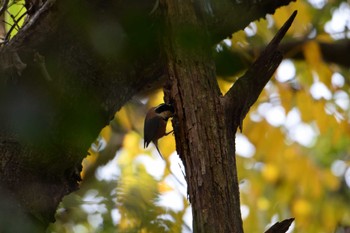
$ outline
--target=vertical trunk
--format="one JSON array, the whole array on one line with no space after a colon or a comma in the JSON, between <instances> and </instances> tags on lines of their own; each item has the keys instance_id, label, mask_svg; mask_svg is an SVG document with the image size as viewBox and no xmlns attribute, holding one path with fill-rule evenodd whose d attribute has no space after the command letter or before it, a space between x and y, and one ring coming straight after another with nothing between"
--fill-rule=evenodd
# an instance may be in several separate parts
<instances>
[{"instance_id":1,"label":"vertical trunk","mask_svg":"<svg viewBox=\"0 0 350 233\"><path fill-rule=\"evenodd\" d=\"M165 34L162 35L165 51L169 81L165 88L167 100L175 106L176 114L173 122L176 138L177 150L184 163L187 177L189 198L192 204L194 232L226 233L231 232L243 233L240 209L239 196L234 149L234 134L232 126L226 125L225 112L221 94L216 81L215 68L211 53L211 49L208 42L209 38L206 32L204 23L196 15L196 9L191 1L178 2L174 0L162 1L160 6L165 18Z\"/></svg>"}]
</instances>

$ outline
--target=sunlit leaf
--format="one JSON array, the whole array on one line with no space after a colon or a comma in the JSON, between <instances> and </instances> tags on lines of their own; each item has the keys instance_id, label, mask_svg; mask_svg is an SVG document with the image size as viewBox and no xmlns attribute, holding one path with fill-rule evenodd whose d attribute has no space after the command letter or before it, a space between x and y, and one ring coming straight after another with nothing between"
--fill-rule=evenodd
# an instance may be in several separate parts
<instances>
[{"instance_id":1,"label":"sunlit leaf","mask_svg":"<svg viewBox=\"0 0 350 233\"><path fill-rule=\"evenodd\" d=\"M285 20L286 19L290 16L295 9L299 10L298 11L298 14L291 27L288 31L287 34L293 34L299 36L300 36L304 35L310 31L311 27L311 15L309 11L309 7L306 5L308 4L303 1L295 1L297 2L293 2L287 6L279 9L276 12L273 16L277 28L279 28L284 24Z\"/></svg>"},{"instance_id":2,"label":"sunlit leaf","mask_svg":"<svg viewBox=\"0 0 350 233\"><path fill-rule=\"evenodd\" d=\"M5 19L6 23L5 24L5 28L7 32L11 32L11 34L10 38L17 34L18 30L22 27L25 20L26 12L26 10L24 6L25 2L24 0L16 0L18 1L13 1L13 4L11 4L11 0L8 9L5 13Z\"/></svg>"}]
</instances>

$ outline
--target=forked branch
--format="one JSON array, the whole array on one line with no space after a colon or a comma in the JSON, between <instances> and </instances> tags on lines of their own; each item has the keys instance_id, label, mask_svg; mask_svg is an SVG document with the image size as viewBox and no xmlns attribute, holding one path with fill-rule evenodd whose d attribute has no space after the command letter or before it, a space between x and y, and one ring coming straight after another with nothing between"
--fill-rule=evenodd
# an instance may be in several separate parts
<instances>
[{"instance_id":1,"label":"forked branch","mask_svg":"<svg viewBox=\"0 0 350 233\"><path fill-rule=\"evenodd\" d=\"M244 75L240 78L235 83L224 97L227 119L233 120L234 131L238 126L242 132L242 123L251 106L255 103L263 89L279 65L283 58L282 53L279 49L279 45L281 41L290 27L298 11L294 11L290 17L281 28L265 49ZM231 118L236 115L235 119Z\"/></svg>"}]
</instances>

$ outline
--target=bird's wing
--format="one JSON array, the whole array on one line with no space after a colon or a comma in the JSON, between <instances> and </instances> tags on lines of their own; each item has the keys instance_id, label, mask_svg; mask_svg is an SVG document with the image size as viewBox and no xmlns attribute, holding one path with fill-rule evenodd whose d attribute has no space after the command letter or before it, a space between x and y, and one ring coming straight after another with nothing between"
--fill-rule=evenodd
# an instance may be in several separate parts
<instances>
[{"instance_id":1,"label":"bird's wing","mask_svg":"<svg viewBox=\"0 0 350 233\"><path fill-rule=\"evenodd\" d=\"M155 138L161 123L161 121L164 119L158 120L160 119L156 117L152 117L154 118L148 119L146 117L145 122L146 123L147 120L147 124L145 124L144 125L144 148L148 147L149 143Z\"/></svg>"}]
</instances>

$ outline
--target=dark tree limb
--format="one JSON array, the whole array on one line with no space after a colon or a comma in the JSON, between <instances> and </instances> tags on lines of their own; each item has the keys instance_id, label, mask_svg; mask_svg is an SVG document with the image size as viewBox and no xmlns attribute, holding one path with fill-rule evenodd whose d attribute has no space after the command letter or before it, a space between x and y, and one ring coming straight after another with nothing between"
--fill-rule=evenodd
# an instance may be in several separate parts
<instances>
[{"instance_id":1,"label":"dark tree limb","mask_svg":"<svg viewBox=\"0 0 350 233\"><path fill-rule=\"evenodd\" d=\"M234 32L242 30L252 22L260 19L266 17L266 14L273 14L277 8L287 5L296 0L275 0L253 1L243 1L219 0L207 1L211 3L213 11L213 15L207 17L207 22L209 31L211 35L211 38L214 43L217 43L223 39L230 36Z\"/></svg>"},{"instance_id":2,"label":"dark tree limb","mask_svg":"<svg viewBox=\"0 0 350 233\"><path fill-rule=\"evenodd\" d=\"M239 127L242 131L242 123L251 106L255 103L263 89L281 62L283 57L279 49L279 44L280 42L291 25L298 11L294 11L290 18L286 22L254 63L250 67L244 75L236 81L232 88L228 91L224 98L227 114L236 117L234 120L234 127Z\"/></svg>"},{"instance_id":3,"label":"dark tree limb","mask_svg":"<svg viewBox=\"0 0 350 233\"><path fill-rule=\"evenodd\" d=\"M2 5L0 9L0 17L7 9L9 0L4 0Z\"/></svg>"},{"instance_id":4,"label":"dark tree limb","mask_svg":"<svg viewBox=\"0 0 350 233\"><path fill-rule=\"evenodd\" d=\"M54 31L55 29L56 23L54 23L56 15L52 10L53 7L56 1L54 0L47 0L45 3L36 13L19 31L11 40L5 40L3 45L0 49L0 72L6 72L12 70L19 74L26 68L26 64L22 62L22 61L18 54L19 52L23 52L23 50L30 50L36 47L45 40L50 31ZM5 81L4 80L0 80L0 83ZM6 37L10 35L8 32Z\"/></svg>"},{"instance_id":5,"label":"dark tree limb","mask_svg":"<svg viewBox=\"0 0 350 233\"><path fill-rule=\"evenodd\" d=\"M277 8L286 5L295 0L285 0L281 1L277 0L272 0L256 1L252 2L248 1L242 1L242 3L237 3L234 1L226 0L224 1L204 1L206 6L212 9L212 13L208 12L199 5L197 5L198 9L206 19L208 31L211 36L213 44L229 36L235 32L243 29L251 22L266 16L266 14L272 14ZM30 20L6 46L6 48L0 50L0 56L7 56L8 52L12 53L24 48L34 48L44 40L45 40L47 35L56 30L57 22L57 11L52 9L57 8L56 0L47 0L43 6L37 10ZM115 9L118 9L117 13L127 18L127 15L135 11L140 12L145 15L150 13L150 11L154 5L154 0L144 0L141 5L139 1L133 4L125 4L121 1L116 4ZM157 71L150 73L158 73Z\"/></svg>"},{"instance_id":6,"label":"dark tree limb","mask_svg":"<svg viewBox=\"0 0 350 233\"><path fill-rule=\"evenodd\" d=\"M303 46L309 42L314 42L318 44L323 59L327 62L332 63L348 68L350 67L350 39L345 39L339 40L332 42L327 42L319 41L316 39L302 39L304 40L289 41L280 45L280 50L284 52L286 58L297 59L305 59L303 51Z\"/></svg>"},{"instance_id":7,"label":"dark tree limb","mask_svg":"<svg viewBox=\"0 0 350 233\"><path fill-rule=\"evenodd\" d=\"M350 40L348 39L337 40L332 42L325 42L314 39L290 39L286 42L282 42L279 47L279 49L283 54L284 59L305 60L304 51L304 46L311 42L317 44L324 62L334 64L344 68L350 68ZM251 58L258 56L264 49L264 47L251 48L247 50L242 51L223 45L223 49L216 54L217 65L217 71L218 75L230 81L239 73L247 69L253 62ZM232 64L238 64L233 67Z\"/></svg>"},{"instance_id":8,"label":"dark tree limb","mask_svg":"<svg viewBox=\"0 0 350 233\"><path fill-rule=\"evenodd\" d=\"M224 108L219 98L220 94L215 77L214 66L208 54L213 42L206 34L205 28L212 28L213 23L203 23L195 36L200 43L203 38L207 38L206 43L194 48L195 53L187 53L177 47L167 48L171 62L166 63L161 55L163 47L159 46L157 16L147 15L154 4L152 0L149 10L143 11L137 1L124 7L125 11L120 12L120 5L125 1L109 1L91 0L87 1L47 0L42 7L34 11L26 25L7 43L0 48L0 95L1 108L0 147L1 162L0 177L2 196L6 191L15 201L14 206L19 206L24 214L35 220L35 225L45 228L50 221L54 221L54 213L63 196L77 189L82 159L86 156L86 152L101 128L107 124L115 112L134 95L145 89L144 87L167 74L173 78L175 84L171 98L177 101L177 111L180 120L188 119L193 120L193 125L180 121L180 125L187 128L178 127L177 136L181 132L184 139L192 139L178 149L187 160L187 174L190 178L197 177L198 186L193 185L190 192L192 201L205 208L198 208L203 211L197 228L207 228L209 232L242 232L242 226L240 217L238 187L234 153L234 137L228 137L222 129L226 128L225 119L218 117L224 115ZM91 34L104 33L102 38L113 38L107 48L116 52L105 56L98 51L99 46L106 41L91 41ZM220 192L224 198L218 203L216 199L211 199L206 203L202 203L194 188L199 186L202 192L210 189L209 194ZM220 215L225 215L234 222L234 226L220 225L217 231L211 223ZM52 81L48 82L42 70L34 60L36 52L45 57L45 65ZM199 134L196 127L200 128L200 133L215 145L200 144L201 148L194 147ZM205 91L190 93L192 88L197 91L194 85L201 85L209 90L212 104L208 105L208 97ZM242 24L236 27L230 26L216 38L222 38L246 25ZM198 104L206 107L205 112L200 108L190 109L195 93L201 98ZM267 12L262 8L259 16L246 14L242 17L247 21L257 19ZM200 122L213 121L212 128L202 128ZM230 8L243 12L247 7L239 4ZM33 126L35 122L35 138L24 126ZM208 188L203 181L210 180L217 185ZM214 208L218 205L227 208L224 214ZM265 4L279 1L276 0L254 1ZM188 9L192 9L186 17L197 14L188 4ZM140 27L134 20L140 18L144 24ZM191 169L199 165L201 170L191 173ZM189 87L190 78L194 78L196 84ZM147 35L147 41L140 41L141 36ZM268 12L282 5L272 5ZM200 117L196 120L196 111L201 111ZM88 31L108 27L103 31ZM168 10L160 7L155 12ZM172 34L167 34L167 38L172 40ZM178 77L189 79L174 80ZM81 21L77 20L76 15L80 16ZM230 202L226 202L226 196Z\"/></svg>"},{"instance_id":9,"label":"dark tree limb","mask_svg":"<svg viewBox=\"0 0 350 233\"><path fill-rule=\"evenodd\" d=\"M291 219L286 219L280 222L277 222L266 231L265 233L283 233L287 232L287 231L294 220L294 218L289 218Z\"/></svg>"},{"instance_id":10,"label":"dark tree limb","mask_svg":"<svg viewBox=\"0 0 350 233\"><path fill-rule=\"evenodd\" d=\"M7 49L15 51L22 49L28 49L28 44L30 45L29 47L31 48L35 47L46 39L45 34L49 34L50 31L54 31L56 29L55 26L57 26L57 20L55 12L53 9L54 8L57 0L47 0L44 4L30 19L11 40L1 49L7 50ZM4 53L1 50L0 53ZM41 38L39 37L44 36Z\"/></svg>"}]
</instances>

